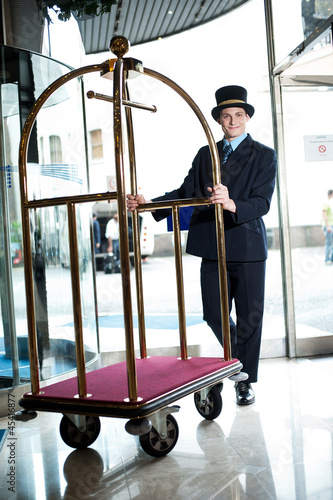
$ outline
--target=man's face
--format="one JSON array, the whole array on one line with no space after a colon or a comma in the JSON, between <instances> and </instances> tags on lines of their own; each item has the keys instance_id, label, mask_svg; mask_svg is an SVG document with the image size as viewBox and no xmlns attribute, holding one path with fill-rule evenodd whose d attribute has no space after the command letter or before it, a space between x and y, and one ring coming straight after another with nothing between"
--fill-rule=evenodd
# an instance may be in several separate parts
<instances>
[{"instance_id":1,"label":"man's face","mask_svg":"<svg viewBox=\"0 0 333 500\"><path fill-rule=\"evenodd\" d=\"M221 126L224 133L225 139L229 141L229 142L238 137L244 133L246 127L246 123L249 121L250 117L243 108L231 107L222 110L219 117L218 122Z\"/></svg>"}]
</instances>

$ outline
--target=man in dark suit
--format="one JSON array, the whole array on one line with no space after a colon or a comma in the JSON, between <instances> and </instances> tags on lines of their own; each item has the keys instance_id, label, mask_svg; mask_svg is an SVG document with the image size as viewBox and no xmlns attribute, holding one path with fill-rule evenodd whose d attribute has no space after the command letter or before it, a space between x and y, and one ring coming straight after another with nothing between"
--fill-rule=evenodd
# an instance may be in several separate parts
<instances>
[{"instance_id":1,"label":"man in dark suit","mask_svg":"<svg viewBox=\"0 0 333 500\"><path fill-rule=\"evenodd\" d=\"M254 140L245 131L247 123L254 114L254 107L247 103L247 91L241 86L226 86L217 90L215 94L217 104L212 111L213 118L221 125L224 137L217 145L221 160L221 183L213 186L211 155L208 145L201 148L194 159L190 171L179 188L152 201L205 197L210 194L211 206L194 207L190 223L187 244L187 253L201 257L201 283L204 319L212 329L218 340L222 344L221 309L220 305L215 210L212 204L219 203L223 205L229 308L230 315L233 302L235 306L236 322L230 317L230 325L232 356L240 360L243 365L243 369L249 376L246 382L235 383L237 404L246 405L254 403L255 399L252 383L257 382L264 304L265 264L267 257L267 245L266 230L262 217L268 213L274 189L277 163L275 151ZM146 201L142 195L127 195L127 206L130 211ZM169 215L170 210L157 210L152 214L157 221Z\"/></svg>"},{"instance_id":2,"label":"man in dark suit","mask_svg":"<svg viewBox=\"0 0 333 500\"><path fill-rule=\"evenodd\" d=\"M94 249L95 253L100 253L101 249L100 250L101 243L101 239L100 226L99 222L97 218L97 214L95 213L93 213L93 229L94 245Z\"/></svg>"}]
</instances>

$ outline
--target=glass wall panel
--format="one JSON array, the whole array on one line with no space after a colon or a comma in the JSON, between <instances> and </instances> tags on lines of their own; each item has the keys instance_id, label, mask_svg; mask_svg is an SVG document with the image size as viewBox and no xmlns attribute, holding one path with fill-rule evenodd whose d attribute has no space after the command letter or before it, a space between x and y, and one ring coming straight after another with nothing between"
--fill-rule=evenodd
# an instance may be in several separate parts
<instances>
[{"instance_id":1,"label":"glass wall panel","mask_svg":"<svg viewBox=\"0 0 333 500\"><path fill-rule=\"evenodd\" d=\"M34 102L49 84L68 72L70 68L46 57L9 47L0 47L1 58L0 115L2 131L1 154L0 281L1 285L0 304L0 387L7 387L27 381L30 377L27 336L27 318L22 248L22 232L18 164L18 154L21 129ZM30 214L34 278L41 375L44 379L73 368L75 361L70 273L68 267L67 216L65 206L32 210ZM59 196L79 194L87 190L87 182L81 82L76 80L55 92L40 111L37 122L32 131L27 162L29 199L52 198ZM90 234L91 206L77 207L77 220L81 285L85 291L82 297L82 309L84 316L84 331L87 361L91 360L97 352L97 337L92 275Z\"/></svg>"},{"instance_id":2,"label":"glass wall panel","mask_svg":"<svg viewBox=\"0 0 333 500\"><path fill-rule=\"evenodd\" d=\"M284 137L287 187L292 253L292 280L293 286L296 330L295 345L297 355L323 354L332 352L333 344L333 326L329 307L332 297L331 275L329 271L330 259L327 255L325 232L323 217L323 208L328 202L328 191L332 189L333 143L332 127L329 110L333 101L333 77L332 73L333 61L333 53L330 37L319 38L312 50L302 56L281 75Z\"/></svg>"},{"instance_id":3,"label":"glass wall panel","mask_svg":"<svg viewBox=\"0 0 333 500\"><path fill-rule=\"evenodd\" d=\"M331 336L333 332L332 302L333 298L332 278L333 267L325 255L325 236L322 213L323 205L328 202L328 190L333 189L333 136L331 119L329 111L333 104L333 87L319 86L303 87L287 87L283 89L283 98L285 137L285 144L292 250L293 280L295 302L296 332L297 339L310 339L309 347L315 345L311 339Z\"/></svg>"},{"instance_id":4,"label":"glass wall panel","mask_svg":"<svg viewBox=\"0 0 333 500\"><path fill-rule=\"evenodd\" d=\"M30 211L30 218L34 287L39 360L42 379L47 378L58 373L75 367L75 339L69 249L67 211L65 206L42 208ZM92 279L92 269L90 235L90 216L91 208L85 204L76 208L76 216L78 247L78 253L77 258L79 262L81 297L81 304L83 319L83 331L86 361L92 360L97 350L96 325Z\"/></svg>"},{"instance_id":5,"label":"glass wall panel","mask_svg":"<svg viewBox=\"0 0 333 500\"><path fill-rule=\"evenodd\" d=\"M205 115L218 142L222 137L222 131L210 115L216 89L224 85L235 84L244 85L248 91L248 99L255 108L255 114L248 124L247 130L254 139L273 148L272 120L267 61L264 6L262 0L254 0L207 25L169 38L130 48L129 56L142 60L144 66L159 71L172 79L190 95ZM151 113L136 109L132 111L133 119L138 185L147 198L157 196L180 185L188 171L199 147L208 142L192 111L180 97L165 85L146 75L128 80L128 88L133 101L157 106L157 113ZM268 232L269 252L267 268L265 312L262 347L261 352L262 357L285 355L284 339L285 335L279 242L279 228L277 198L275 193L269 213L265 219ZM91 137L98 129L102 129L103 157L93 158L93 144L91 144L90 183L92 193L105 190L107 176L111 177L110 182L114 181L112 121L111 106L102 101L88 100L87 105L87 124ZM85 76L86 89L112 96L111 82L94 73ZM235 35L235 25L241 35L233 44L233 56L228 63L228 72L215 55L223 52ZM167 222L154 222L156 256L166 240ZM110 206L99 204L98 212L101 228L109 214ZM256 19L256 33L248 22L249 17ZM209 31L209 44L217 50L208 51L205 42ZM96 60L96 56L88 56L91 64ZM125 147L125 164L129 158ZM97 274L97 288L101 276ZM191 304L194 310L198 310L196 304ZM243 44L245 38L249 43Z\"/></svg>"},{"instance_id":6,"label":"glass wall panel","mask_svg":"<svg viewBox=\"0 0 333 500\"><path fill-rule=\"evenodd\" d=\"M34 199L59 197L87 193L87 184L85 142L82 117L81 84L80 80L76 79L67 83L53 94L46 102L38 114L37 121L36 147L33 143L28 149L38 147L38 157L31 159L35 161L28 161L27 173L28 177L28 200Z\"/></svg>"}]
</instances>

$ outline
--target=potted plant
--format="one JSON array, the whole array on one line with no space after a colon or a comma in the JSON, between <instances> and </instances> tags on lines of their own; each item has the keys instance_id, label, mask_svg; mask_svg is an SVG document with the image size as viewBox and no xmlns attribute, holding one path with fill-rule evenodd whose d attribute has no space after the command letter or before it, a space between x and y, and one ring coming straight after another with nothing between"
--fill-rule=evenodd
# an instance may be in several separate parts
<instances>
[{"instance_id":1,"label":"potted plant","mask_svg":"<svg viewBox=\"0 0 333 500\"><path fill-rule=\"evenodd\" d=\"M51 19L48 13L48 9L52 9L56 13L59 20L66 21L70 19L71 15L74 15L77 19L81 19L98 16L105 13L110 13L112 6L117 4L117 0L60 0L56 1L52 0L36 0L39 12L40 10L45 18L51 23Z\"/></svg>"}]
</instances>

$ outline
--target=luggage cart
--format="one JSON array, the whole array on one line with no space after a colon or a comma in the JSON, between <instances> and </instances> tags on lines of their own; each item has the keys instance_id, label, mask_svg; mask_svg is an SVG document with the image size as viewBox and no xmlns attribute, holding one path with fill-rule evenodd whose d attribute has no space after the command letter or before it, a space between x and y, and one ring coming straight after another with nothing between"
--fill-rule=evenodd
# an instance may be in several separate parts
<instances>
[{"instance_id":1,"label":"luggage cart","mask_svg":"<svg viewBox=\"0 0 333 500\"><path fill-rule=\"evenodd\" d=\"M215 205L222 315L223 321L224 355L217 357L189 357L187 351L186 326L179 215L180 206L209 205L209 199L195 199L153 203L140 206L132 215L134 257L138 314L140 357L135 358L132 304L131 296L129 246L123 152L123 114L126 118L128 147L129 151L131 192L137 194L137 187L132 118L131 111L133 107L155 112L157 108L130 101L127 79L134 75L144 74L157 79L172 88L189 104L203 127L207 137L212 157L214 185L220 178L218 153L211 131L200 110L188 95L170 79L150 69L144 68L141 62L132 58L123 58L129 49L129 42L125 37L117 36L110 41L110 49L117 58L108 60L101 64L83 67L68 73L51 84L41 95L34 105L25 123L20 144L19 161L27 309L28 335L31 377L31 391L22 396L19 403L27 417L39 411L63 413L60 425L60 434L65 443L74 448L84 448L90 446L100 434L100 416L128 419L124 429L131 434L138 436L143 450L152 456L163 456L170 452L176 444L179 432L177 423L172 414L180 409L174 402L190 394L194 394L194 402L199 413L206 419L215 419L222 410L221 381L225 378L244 381L248 376L241 372L242 366L239 360L231 358L227 285L224 246L223 212L220 205ZM67 82L82 75L96 71L113 81L113 97L99 94L89 91L87 97L113 102L113 112L116 176L116 190L111 192L29 201L27 183L27 150L30 136L37 114L50 95ZM119 215L122 290L124 311L124 329L127 360L86 373L84 351L75 206L79 203L94 202L103 200L116 201ZM40 388L35 311L29 218L29 210L56 205L67 206L70 261L77 370L78 375ZM157 210L161 208L170 208L172 212L174 237L180 343L180 356L148 356L146 344L139 231L139 211Z\"/></svg>"}]
</instances>

